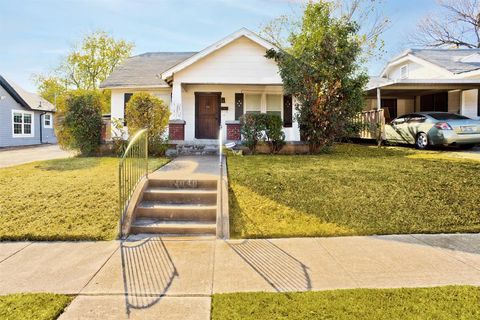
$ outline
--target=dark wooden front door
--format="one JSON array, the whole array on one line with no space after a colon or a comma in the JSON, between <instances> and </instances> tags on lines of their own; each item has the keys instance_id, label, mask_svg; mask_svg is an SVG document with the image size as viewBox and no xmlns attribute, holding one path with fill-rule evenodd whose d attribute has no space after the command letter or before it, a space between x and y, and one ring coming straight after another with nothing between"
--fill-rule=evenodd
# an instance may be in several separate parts
<instances>
[{"instance_id":1,"label":"dark wooden front door","mask_svg":"<svg viewBox=\"0 0 480 320\"><path fill-rule=\"evenodd\" d=\"M218 134L220 122L220 107L221 93L195 93L195 138L200 139L218 139Z\"/></svg>"}]
</instances>

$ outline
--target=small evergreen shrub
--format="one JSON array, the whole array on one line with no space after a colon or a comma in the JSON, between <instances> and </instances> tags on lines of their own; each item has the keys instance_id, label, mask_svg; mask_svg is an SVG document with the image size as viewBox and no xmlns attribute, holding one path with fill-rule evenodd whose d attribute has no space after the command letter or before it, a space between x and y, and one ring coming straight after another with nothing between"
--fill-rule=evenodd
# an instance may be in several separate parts
<instances>
[{"instance_id":1,"label":"small evergreen shrub","mask_svg":"<svg viewBox=\"0 0 480 320\"><path fill-rule=\"evenodd\" d=\"M280 116L273 114L267 114L261 113L259 114L245 114L240 118L241 128L241 132L244 143L250 150L254 154L256 151L257 145L261 142L265 142L268 144L271 153L278 153L285 144L285 135L282 129L284 127Z\"/></svg>"},{"instance_id":2,"label":"small evergreen shrub","mask_svg":"<svg viewBox=\"0 0 480 320\"><path fill-rule=\"evenodd\" d=\"M102 117L102 100L100 95L94 91L77 91L69 94L63 107L58 110L56 126L57 139L62 148L67 149L78 150L83 155L90 155L96 152L101 141Z\"/></svg>"},{"instance_id":3,"label":"small evergreen shrub","mask_svg":"<svg viewBox=\"0 0 480 320\"><path fill-rule=\"evenodd\" d=\"M166 149L166 132L168 125L170 115L170 111L167 105L160 99L146 92L140 92L133 94L126 106L126 118L130 135L134 135L139 129L148 128L149 153L153 155L163 155Z\"/></svg>"}]
</instances>

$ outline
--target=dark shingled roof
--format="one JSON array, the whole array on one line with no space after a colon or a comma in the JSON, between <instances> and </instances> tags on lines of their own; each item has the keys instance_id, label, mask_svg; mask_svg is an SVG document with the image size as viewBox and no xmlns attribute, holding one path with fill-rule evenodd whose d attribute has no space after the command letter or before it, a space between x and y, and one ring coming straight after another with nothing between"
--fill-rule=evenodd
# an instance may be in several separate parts
<instances>
[{"instance_id":1,"label":"dark shingled roof","mask_svg":"<svg viewBox=\"0 0 480 320\"><path fill-rule=\"evenodd\" d=\"M411 49L409 53L420 58L442 67L455 74L467 72L480 69L480 49Z\"/></svg>"},{"instance_id":2,"label":"dark shingled roof","mask_svg":"<svg viewBox=\"0 0 480 320\"><path fill-rule=\"evenodd\" d=\"M153 52L151 53L146 53L128 58L122 64L115 68L111 75L99 86L102 88L129 87L142 87L167 85L167 83L158 76L161 73L192 56L198 52Z\"/></svg>"}]
</instances>

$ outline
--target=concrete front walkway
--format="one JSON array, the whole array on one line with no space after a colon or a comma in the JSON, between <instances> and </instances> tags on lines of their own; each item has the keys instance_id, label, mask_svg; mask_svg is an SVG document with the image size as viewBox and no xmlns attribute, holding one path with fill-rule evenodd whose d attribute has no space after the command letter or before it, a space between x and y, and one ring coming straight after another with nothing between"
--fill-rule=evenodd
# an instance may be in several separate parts
<instances>
[{"instance_id":1,"label":"concrete front walkway","mask_svg":"<svg viewBox=\"0 0 480 320\"><path fill-rule=\"evenodd\" d=\"M78 295L60 319L149 319L153 318L172 319L209 319L210 313L211 295L215 293L261 291L280 292L356 288L417 287L460 284L480 285L480 234L456 234L452 235L397 235L389 236L222 241L223 240L137 237L121 243L117 241L105 242L0 243L0 294L20 292L52 292Z\"/></svg>"},{"instance_id":2,"label":"concrete front walkway","mask_svg":"<svg viewBox=\"0 0 480 320\"><path fill-rule=\"evenodd\" d=\"M0 149L0 168L5 167L13 166L26 163L37 161L72 157L76 153L67 151L61 150L58 145L40 145L36 146L22 147L7 149Z\"/></svg>"}]
</instances>

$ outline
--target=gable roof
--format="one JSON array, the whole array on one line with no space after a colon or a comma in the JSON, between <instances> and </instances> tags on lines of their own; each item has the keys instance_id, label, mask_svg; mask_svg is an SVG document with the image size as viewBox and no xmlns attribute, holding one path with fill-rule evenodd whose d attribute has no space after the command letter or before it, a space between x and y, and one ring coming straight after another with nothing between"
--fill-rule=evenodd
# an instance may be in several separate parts
<instances>
[{"instance_id":1,"label":"gable roof","mask_svg":"<svg viewBox=\"0 0 480 320\"><path fill-rule=\"evenodd\" d=\"M194 55L197 52L150 52L131 57L125 60L121 65L117 66L109 77L105 81L100 84L100 88L118 88L127 87L131 88L154 87L168 87L168 84L158 76L158 74L183 61Z\"/></svg>"},{"instance_id":2,"label":"gable roof","mask_svg":"<svg viewBox=\"0 0 480 320\"><path fill-rule=\"evenodd\" d=\"M408 49L401 54L394 58L389 62L384 70L385 71L390 64L405 57L412 56L423 60L443 69L448 71L453 74L459 74L474 71L480 69L480 49Z\"/></svg>"},{"instance_id":3,"label":"gable roof","mask_svg":"<svg viewBox=\"0 0 480 320\"><path fill-rule=\"evenodd\" d=\"M273 44L262 38L255 33L246 28L241 28L241 29L231 34L217 42L199 52L185 60L175 65L161 73L161 78L165 80L172 77L174 73L179 71L193 64L199 60L216 51L222 48L228 44L242 37L245 37L249 39L258 44L266 49L276 48Z\"/></svg>"},{"instance_id":4,"label":"gable roof","mask_svg":"<svg viewBox=\"0 0 480 320\"><path fill-rule=\"evenodd\" d=\"M23 107L27 109L34 110L54 112L55 110L55 106L40 96L34 93L29 92L25 90L15 83L6 79L0 75L0 84L9 94L13 99Z\"/></svg>"}]
</instances>

